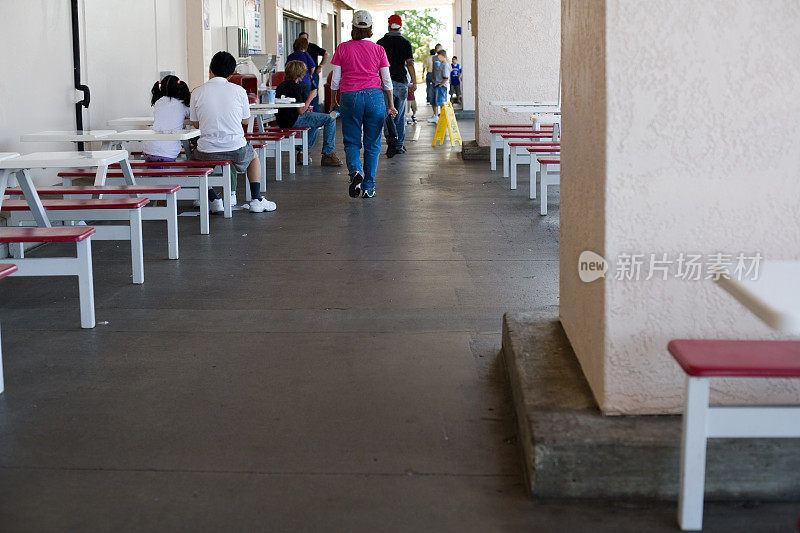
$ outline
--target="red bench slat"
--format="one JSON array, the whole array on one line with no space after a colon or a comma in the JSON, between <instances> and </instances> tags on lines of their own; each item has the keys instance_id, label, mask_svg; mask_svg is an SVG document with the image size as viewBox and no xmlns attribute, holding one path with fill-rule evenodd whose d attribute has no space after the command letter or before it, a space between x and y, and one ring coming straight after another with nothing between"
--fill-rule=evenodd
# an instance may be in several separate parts
<instances>
[{"instance_id":1,"label":"red bench slat","mask_svg":"<svg viewBox=\"0 0 800 533\"><path fill-rule=\"evenodd\" d=\"M524 146L533 147L560 147L560 142L549 142L521 141L513 141L508 143L510 147L526 147Z\"/></svg>"},{"instance_id":2,"label":"red bench slat","mask_svg":"<svg viewBox=\"0 0 800 533\"><path fill-rule=\"evenodd\" d=\"M800 377L800 341L701 340L677 339L668 343L668 350L688 375L695 377Z\"/></svg>"},{"instance_id":3,"label":"red bench slat","mask_svg":"<svg viewBox=\"0 0 800 533\"><path fill-rule=\"evenodd\" d=\"M1 279L17 271L18 269L17 265L11 264L0 264L0 279Z\"/></svg>"},{"instance_id":4,"label":"red bench slat","mask_svg":"<svg viewBox=\"0 0 800 533\"><path fill-rule=\"evenodd\" d=\"M68 210L91 209L134 209L142 207L149 203L149 199L145 198L117 198L113 199L54 199L42 200L43 207L47 210ZM29 210L29 206L27 202L23 200L5 200L2 204L2 211L25 211Z\"/></svg>"},{"instance_id":5,"label":"red bench slat","mask_svg":"<svg viewBox=\"0 0 800 533\"><path fill-rule=\"evenodd\" d=\"M131 186L121 185L119 186L43 186L36 189L39 195L85 194L163 194L174 193L181 189L179 185L157 185L153 186L141 185ZM11 195L22 195L21 189L15 188L6 189L6 194Z\"/></svg>"},{"instance_id":6,"label":"red bench slat","mask_svg":"<svg viewBox=\"0 0 800 533\"><path fill-rule=\"evenodd\" d=\"M538 132L531 130L532 131L521 133L504 133L500 136L505 139L516 138L552 138L553 135L552 132Z\"/></svg>"},{"instance_id":7,"label":"red bench slat","mask_svg":"<svg viewBox=\"0 0 800 533\"><path fill-rule=\"evenodd\" d=\"M549 153L560 152L560 147L528 147L527 150L530 153Z\"/></svg>"},{"instance_id":8,"label":"red bench slat","mask_svg":"<svg viewBox=\"0 0 800 533\"><path fill-rule=\"evenodd\" d=\"M284 131L289 132L299 132L306 131L310 129L309 127L294 127L288 128L272 127L268 127L267 129L266 127L266 132Z\"/></svg>"},{"instance_id":9,"label":"red bench slat","mask_svg":"<svg viewBox=\"0 0 800 533\"><path fill-rule=\"evenodd\" d=\"M213 168L204 168L178 169L143 169L134 171L134 177L158 177L181 176L191 176L208 175L213 172ZM95 172L83 170L67 171L58 173L58 177L95 177ZM113 171L115 172L108 172L106 176L115 178L124 177L122 172Z\"/></svg>"},{"instance_id":10,"label":"red bench slat","mask_svg":"<svg viewBox=\"0 0 800 533\"><path fill-rule=\"evenodd\" d=\"M226 166L231 164L231 161L227 160L196 160L190 159L188 160L183 159L170 162L156 162L134 161L130 161L131 167L194 167L217 166ZM119 162L111 165L112 167L119 168Z\"/></svg>"},{"instance_id":11,"label":"red bench slat","mask_svg":"<svg viewBox=\"0 0 800 533\"><path fill-rule=\"evenodd\" d=\"M490 124L489 127L492 128L504 128L527 127L532 127L532 122L527 124ZM547 127L551 128L554 126L551 124L542 124L541 127Z\"/></svg>"},{"instance_id":12,"label":"red bench slat","mask_svg":"<svg viewBox=\"0 0 800 533\"><path fill-rule=\"evenodd\" d=\"M0 228L0 243L58 242L78 242L84 240L92 235L96 232L95 228L83 226L71 226L67 227L39 228L37 227L6 227Z\"/></svg>"},{"instance_id":13,"label":"red bench slat","mask_svg":"<svg viewBox=\"0 0 800 533\"><path fill-rule=\"evenodd\" d=\"M539 157L537 160L540 164L560 164L560 158Z\"/></svg>"}]
</instances>

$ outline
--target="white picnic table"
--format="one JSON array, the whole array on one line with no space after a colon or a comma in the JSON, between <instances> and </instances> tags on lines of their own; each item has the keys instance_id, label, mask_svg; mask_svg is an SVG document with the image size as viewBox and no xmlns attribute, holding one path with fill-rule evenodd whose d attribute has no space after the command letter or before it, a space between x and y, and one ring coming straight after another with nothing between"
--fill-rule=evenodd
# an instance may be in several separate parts
<instances>
[{"instance_id":1,"label":"white picnic table","mask_svg":"<svg viewBox=\"0 0 800 533\"><path fill-rule=\"evenodd\" d=\"M168 131L157 131L149 129L145 130L134 129L108 135L102 138L102 149L106 150L111 149L121 149L124 142L166 141L180 141L183 145L188 158L191 150L189 144L189 140L200 136L201 132L197 129L192 129Z\"/></svg>"},{"instance_id":2,"label":"white picnic table","mask_svg":"<svg viewBox=\"0 0 800 533\"><path fill-rule=\"evenodd\" d=\"M78 151L56 152L38 152L0 159L0 208L11 173L15 175L38 226L43 227L50 227L50 223L34 185L30 170L36 168L55 168L59 169L72 168L97 168L95 184L100 185L104 184L108 167L112 164L119 162L127 184L135 186L135 181L131 167L129 163L127 150L112 150L110 151Z\"/></svg>"},{"instance_id":3,"label":"white picnic table","mask_svg":"<svg viewBox=\"0 0 800 533\"><path fill-rule=\"evenodd\" d=\"M20 136L20 141L25 142L91 142L100 140L109 135L117 132L114 130L55 130L24 134Z\"/></svg>"},{"instance_id":4,"label":"white picnic table","mask_svg":"<svg viewBox=\"0 0 800 533\"><path fill-rule=\"evenodd\" d=\"M753 279L735 279L729 275L720 277L716 282L745 307L773 329L800 336L800 261L762 261L758 267L758 276Z\"/></svg>"},{"instance_id":5,"label":"white picnic table","mask_svg":"<svg viewBox=\"0 0 800 533\"><path fill-rule=\"evenodd\" d=\"M299 108L304 106L304 103L296 103L293 98L278 100L273 103L264 103L250 104L251 115L256 118L248 123L248 133L254 132L257 125L260 132L265 130L264 123L274 118L277 109L286 108Z\"/></svg>"},{"instance_id":6,"label":"white picnic table","mask_svg":"<svg viewBox=\"0 0 800 533\"><path fill-rule=\"evenodd\" d=\"M117 119L109 120L107 125L122 129L139 129L148 128L152 126L154 122L154 116L136 116L134 117L122 117ZM183 122L187 125L192 125L188 118Z\"/></svg>"}]
</instances>

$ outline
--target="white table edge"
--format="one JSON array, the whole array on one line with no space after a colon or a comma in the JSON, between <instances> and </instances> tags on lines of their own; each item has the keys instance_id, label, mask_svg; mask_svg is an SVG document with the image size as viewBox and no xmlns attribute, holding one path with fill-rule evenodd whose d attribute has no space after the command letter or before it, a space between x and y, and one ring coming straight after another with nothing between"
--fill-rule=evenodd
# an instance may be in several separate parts
<instances>
[{"instance_id":1,"label":"white table edge","mask_svg":"<svg viewBox=\"0 0 800 533\"><path fill-rule=\"evenodd\" d=\"M770 327L776 330L798 334L800 334L800 317L784 313L777 309L767 304L760 298L754 294L739 282L727 276L723 276L716 280L717 284L736 299L742 305Z\"/></svg>"}]
</instances>

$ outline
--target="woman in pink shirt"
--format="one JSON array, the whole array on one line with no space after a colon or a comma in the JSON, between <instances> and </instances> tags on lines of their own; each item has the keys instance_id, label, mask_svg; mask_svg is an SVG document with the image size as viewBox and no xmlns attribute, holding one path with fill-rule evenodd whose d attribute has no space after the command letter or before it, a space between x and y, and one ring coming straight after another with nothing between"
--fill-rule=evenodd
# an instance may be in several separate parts
<instances>
[{"instance_id":1,"label":"woman in pink shirt","mask_svg":"<svg viewBox=\"0 0 800 533\"><path fill-rule=\"evenodd\" d=\"M350 178L349 195L354 198L361 196L372 199L375 195L375 179L381 147L382 128L387 113L393 117L398 113L393 104L392 84L389 72L389 64L384 48L368 40L372 35L372 18L369 12L362 10L354 12L351 35L353 40L343 43L338 46L331 62L334 68L331 85L333 100L340 108L346 160ZM361 160L362 132L363 130L364 159L363 164Z\"/></svg>"}]
</instances>

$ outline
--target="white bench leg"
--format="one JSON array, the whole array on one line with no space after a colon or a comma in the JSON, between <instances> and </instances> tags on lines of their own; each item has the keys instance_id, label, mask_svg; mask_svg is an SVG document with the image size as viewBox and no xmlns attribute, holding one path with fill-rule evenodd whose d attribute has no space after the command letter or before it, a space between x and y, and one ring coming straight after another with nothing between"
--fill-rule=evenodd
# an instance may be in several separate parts
<instances>
[{"instance_id":1,"label":"white bench leg","mask_svg":"<svg viewBox=\"0 0 800 533\"><path fill-rule=\"evenodd\" d=\"M90 329L95 327L95 313L93 283L92 257L91 248L91 237L77 243L78 275L81 327Z\"/></svg>"},{"instance_id":2,"label":"white bench leg","mask_svg":"<svg viewBox=\"0 0 800 533\"><path fill-rule=\"evenodd\" d=\"M282 152L280 142L277 141L274 143L275 147L275 155L276 177L276 181L282 181Z\"/></svg>"},{"instance_id":3,"label":"white bench leg","mask_svg":"<svg viewBox=\"0 0 800 533\"><path fill-rule=\"evenodd\" d=\"M539 168L540 196L540 215L547 215L547 171L548 165L544 163L540 163Z\"/></svg>"},{"instance_id":4,"label":"white bench leg","mask_svg":"<svg viewBox=\"0 0 800 533\"><path fill-rule=\"evenodd\" d=\"M223 180L223 212L224 218L232 218L232 207L231 196L233 188L232 189L230 170L230 165L226 167L227 173L226 179Z\"/></svg>"},{"instance_id":5,"label":"white bench leg","mask_svg":"<svg viewBox=\"0 0 800 533\"><path fill-rule=\"evenodd\" d=\"M517 186L517 162L518 156L516 147L511 147L510 154L510 190L516 190Z\"/></svg>"},{"instance_id":6,"label":"white bench leg","mask_svg":"<svg viewBox=\"0 0 800 533\"><path fill-rule=\"evenodd\" d=\"M529 199L536 199L537 172L537 162L535 158L535 155L531 153L530 156L530 168L529 172L530 176L529 189Z\"/></svg>"},{"instance_id":7,"label":"white bench leg","mask_svg":"<svg viewBox=\"0 0 800 533\"><path fill-rule=\"evenodd\" d=\"M279 141L280 149L283 150L284 144L288 145L289 149L285 151L289 154L289 169L291 174L296 174L296 157L294 153L294 139L291 137Z\"/></svg>"},{"instance_id":8,"label":"white bench leg","mask_svg":"<svg viewBox=\"0 0 800 533\"><path fill-rule=\"evenodd\" d=\"M683 420L683 428L681 458L681 469L678 520L681 529L696 531L702 529L706 452L709 387L709 378L698 378L687 376L686 387L686 402Z\"/></svg>"},{"instance_id":9,"label":"white bench leg","mask_svg":"<svg viewBox=\"0 0 800 533\"><path fill-rule=\"evenodd\" d=\"M503 177L509 177L509 150L510 148L507 141L503 140L503 151L502 155L503 159Z\"/></svg>"},{"instance_id":10,"label":"white bench leg","mask_svg":"<svg viewBox=\"0 0 800 533\"><path fill-rule=\"evenodd\" d=\"M495 171L497 166L496 157L497 145L497 141L500 135L495 133L491 135L490 146L490 170Z\"/></svg>"},{"instance_id":11,"label":"white bench leg","mask_svg":"<svg viewBox=\"0 0 800 533\"><path fill-rule=\"evenodd\" d=\"M309 165L309 158L308 135L308 130L302 130L302 145L303 161L303 165L305 166Z\"/></svg>"},{"instance_id":12,"label":"white bench leg","mask_svg":"<svg viewBox=\"0 0 800 533\"><path fill-rule=\"evenodd\" d=\"M210 234L210 220L208 194L208 177L204 175L200 177L199 197L200 205L200 218L201 234ZM228 174L228 179L230 179L230 174Z\"/></svg>"},{"instance_id":13,"label":"white bench leg","mask_svg":"<svg viewBox=\"0 0 800 533\"><path fill-rule=\"evenodd\" d=\"M138 284L144 283L143 241L142 234L142 219L141 208L131 210L129 219L130 227L130 236L133 283Z\"/></svg>"},{"instance_id":14,"label":"white bench leg","mask_svg":"<svg viewBox=\"0 0 800 533\"><path fill-rule=\"evenodd\" d=\"M169 259L179 259L178 225L177 210L177 193L167 194L167 217L168 255Z\"/></svg>"}]
</instances>

